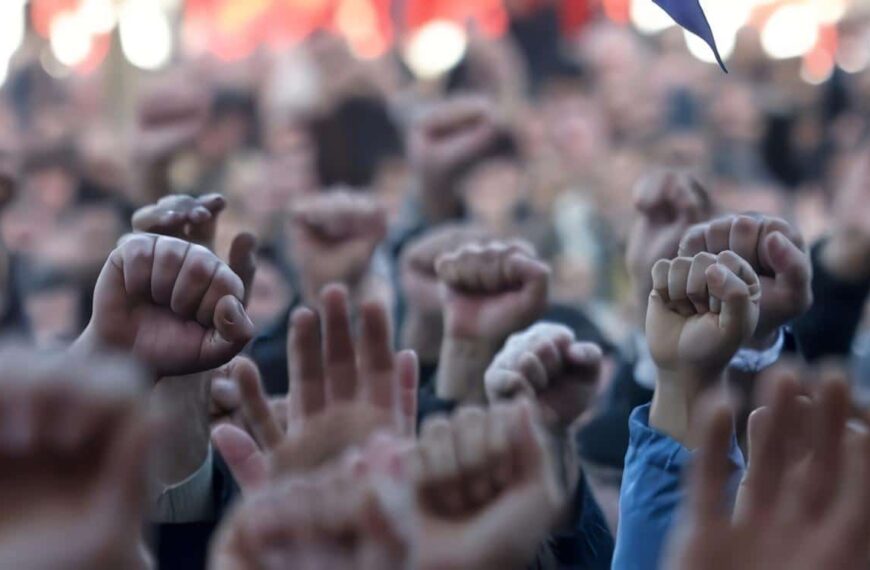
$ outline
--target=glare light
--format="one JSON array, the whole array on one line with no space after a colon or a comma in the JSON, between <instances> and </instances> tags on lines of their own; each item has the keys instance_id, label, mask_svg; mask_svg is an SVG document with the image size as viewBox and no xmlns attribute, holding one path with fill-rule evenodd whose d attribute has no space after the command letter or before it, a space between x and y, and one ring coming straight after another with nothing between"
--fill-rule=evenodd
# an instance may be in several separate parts
<instances>
[{"instance_id":1,"label":"glare light","mask_svg":"<svg viewBox=\"0 0 870 570\"><path fill-rule=\"evenodd\" d=\"M50 33L50 45L55 58L62 64L68 67L73 67L83 62L90 52L92 39L87 27L83 23L76 12L67 11L57 15L51 24Z\"/></svg>"},{"instance_id":2,"label":"glare light","mask_svg":"<svg viewBox=\"0 0 870 570\"><path fill-rule=\"evenodd\" d=\"M822 24L835 24L845 16L847 6L845 0L812 0L811 4L815 12L818 22Z\"/></svg>"},{"instance_id":3,"label":"glare light","mask_svg":"<svg viewBox=\"0 0 870 570\"><path fill-rule=\"evenodd\" d=\"M462 60L467 48L467 37L463 28L452 22L441 20L434 20L424 26L414 34L408 43L404 51L404 56L408 65L417 76L426 79L434 78L450 70Z\"/></svg>"},{"instance_id":4,"label":"glare light","mask_svg":"<svg viewBox=\"0 0 870 570\"><path fill-rule=\"evenodd\" d=\"M658 33L674 26L675 22L666 12L651 0L631 0L630 17L632 22L637 29L643 33L650 34Z\"/></svg>"},{"instance_id":5,"label":"glare light","mask_svg":"<svg viewBox=\"0 0 870 570\"><path fill-rule=\"evenodd\" d=\"M112 0L83 0L79 10L79 17L90 29L94 34L102 34L110 32L117 23L117 16L114 5Z\"/></svg>"},{"instance_id":6,"label":"glare light","mask_svg":"<svg viewBox=\"0 0 870 570\"><path fill-rule=\"evenodd\" d=\"M119 13L119 29L122 51L129 62L133 65L142 69L151 70L159 69L169 62L172 52L172 36L169 23L159 4L154 3L149 0L128 0L125 4L121 6Z\"/></svg>"},{"instance_id":7,"label":"glare light","mask_svg":"<svg viewBox=\"0 0 870 570\"><path fill-rule=\"evenodd\" d=\"M0 59L0 86L2 86L7 78L8 74L8 59Z\"/></svg>"},{"instance_id":8,"label":"glare light","mask_svg":"<svg viewBox=\"0 0 870 570\"><path fill-rule=\"evenodd\" d=\"M0 62L9 58L20 46L24 38L25 26L24 0L4 0L0 2Z\"/></svg>"},{"instance_id":9,"label":"glare light","mask_svg":"<svg viewBox=\"0 0 870 570\"><path fill-rule=\"evenodd\" d=\"M816 45L818 38L818 23L813 10L810 6L801 4L783 6L773 13L766 23L761 34L762 47L771 58L778 59L785 59L803 56Z\"/></svg>"}]
</instances>

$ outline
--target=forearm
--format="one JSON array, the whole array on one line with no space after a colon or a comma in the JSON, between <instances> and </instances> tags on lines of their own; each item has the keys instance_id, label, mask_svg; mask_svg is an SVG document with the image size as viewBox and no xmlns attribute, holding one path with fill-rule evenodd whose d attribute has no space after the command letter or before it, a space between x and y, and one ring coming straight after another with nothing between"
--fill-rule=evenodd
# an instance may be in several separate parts
<instances>
[{"instance_id":1,"label":"forearm","mask_svg":"<svg viewBox=\"0 0 870 570\"><path fill-rule=\"evenodd\" d=\"M687 448L694 449L698 444L695 421L697 417L698 406L703 395L711 390L720 389L724 386L723 371L696 372L684 371L672 371L659 369L656 387L649 412L649 427L665 434Z\"/></svg>"},{"instance_id":2,"label":"forearm","mask_svg":"<svg viewBox=\"0 0 870 570\"><path fill-rule=\"evenodd\" d=\"M484 376L486 370L496 353L501 343L478 339L473 339L454 337L445 337L441 347L438 370L436 378L436 395L442 399L466 403L485 403Z\"/></svg>"},{"instance_id":3,"label":"forearm","mask_svg":"<svg viewBox=\"0 0 870 570\"><path fill-rule=\"evenodd\" d=\"M152 403L164 419L162 429L163 437L158 438L157 449L157 468L153 474L158 483L164 486L172 485L184 480L197 471L206 460L209 447L208 393L210 385L210 373L201 373L196 375L162 378L157 384L152 395Z\"/></svg>"},{"instance_id":4,"label":"forearm","mask_svg":"<svg viewBox=\"0 0 870 570\"><path fill-rule=\"evenodd\" d=\"M434 363L438 360L444 332L443 319L440 312L429 314L409 310L404 319L401 334L401 344L403 349L414 349L421 363Z\"/></svg>"},{"instance_id":5,"label":"forearm","mask_svg":"<svg viewBox=\"0 0 870 570\"><path fill-rule=\"evenodd\" d=\"M419 197L424 219L431 226L442 222L461 217L462 213L461 204L454 193L448 176L420 175L418 179Z\"/></svg>"}]
</instances>

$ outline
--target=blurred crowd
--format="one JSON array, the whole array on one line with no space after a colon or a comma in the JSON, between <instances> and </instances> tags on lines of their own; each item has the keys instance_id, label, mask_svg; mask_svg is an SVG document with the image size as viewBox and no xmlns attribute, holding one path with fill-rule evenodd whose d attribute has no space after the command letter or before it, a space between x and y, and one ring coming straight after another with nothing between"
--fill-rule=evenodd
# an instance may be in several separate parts
<instances>
[{"instance_id":1,"label":"blurred crowd","mask_svg":"<svg viewBox=\"0 0 870 570\"><path fill-rule=\"evenodd\" d=\"M507 35L488 39L469 26L468 52L456 66L436 79L416 79L396 50L376 60L357 59L342 38L320 30L286 53L261 51L239 63L180 55L166 71L118 76L108 68L59 80L48 75L28 42L14 60L0 97L0 331L18 345L0 357L0 568L205 568L227 570L263 568L807 568L866 568L870 559L870 447L870 320L870 70L852 74L839 70L819 86L802 79L800 60L769 60L754 29L741 30L726 73L689 55L679 29L648 37L596 16L574 37L563 37L552 5L527 10L507 1L511 19ZM841 43L860 42L870 33L870 11L856 9L839 23Z\"/></svg>"}]
</instances>

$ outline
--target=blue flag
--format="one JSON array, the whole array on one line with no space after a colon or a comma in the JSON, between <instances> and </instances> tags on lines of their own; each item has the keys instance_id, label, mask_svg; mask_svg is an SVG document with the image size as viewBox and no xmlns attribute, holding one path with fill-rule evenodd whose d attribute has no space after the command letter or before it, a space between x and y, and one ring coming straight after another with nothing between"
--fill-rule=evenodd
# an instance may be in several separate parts
<instances>
[{"instance_id":1,"label":"blue flag","mask_svg":"<svg viewBox=\"0 0 870 570\"><path fill-rule=\"evenodd\" d=\"M722 69L727 73L727 69L719 53L710 25L698 0L652 0L669 14L674 21L688 31L699 37L707 43L713 51L717 61Z\"/></svg>"}]
</instances>

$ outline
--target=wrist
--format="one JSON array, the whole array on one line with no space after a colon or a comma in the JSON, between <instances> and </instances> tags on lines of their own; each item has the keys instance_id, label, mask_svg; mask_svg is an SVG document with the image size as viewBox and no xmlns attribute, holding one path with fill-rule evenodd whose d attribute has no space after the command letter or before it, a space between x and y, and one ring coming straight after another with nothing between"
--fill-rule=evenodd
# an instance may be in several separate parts
<instances>
[{"instance_id":1,"label":"wrist","mask_svg":"<svg viewBox=\"0 0 870 570\"><path fill-rule=\"evenodd\" d=\"M402 348L415 350L421 363L437 363L444 333L443 320L440 311L429 313L410 310L406 315L402 323L401 340Z\"/></svg>"},{"instance_id":2,"label":"wrist","mask_svg":"<svg viewBox=\"0 0 870 570\"><path fill-rule=\"evenodd\" d=\"M669 436L691 450L698 446L697 430L693 429L697 414L698 405L702 396L712 390L721 389L724 385L724 375L722 370L708 371L676 370L658 369L656 386L650 410L649 426Z\"/></svg>"},{"instance_id":3,"label":"wrist","mask_svg":"<svg viewBox=\"0 0 870 570\"><path fill-rule=\"evenodd\" d=\"M770 349L776 345L779 339L781 332L781 327L776 327L774 330L757 332L744 344L743 348L759 351L762 351Z\"/></svg>"},{"instance_id":4,"label":"wrist","mask_svg":"<svg viewBox=\"0 0 870 570\"><path fill-rule=\"evenodd\" d=\"M155 479L164 486L173 485L186 479L200 468L207 457L210 442L208 404L211 376L210 372L185 376L167 377L160 379L151 395L153 405L165 420L164 433L175 435L160 440L157 445L157 459L154 474Z\"/></svg>"},{"instance_id":5,"label":"wrist","mask_svg":"<svg viewBox=\"0 0 870 570\"><path fill-rule=\"evenodd\" d=\"M436 395L443 399L466 403L485 403L484 373L497 352L501 343L475 338L450 335L445 337L441 345L438 369L436 379Z\"/></svg>"}]
</instances>

